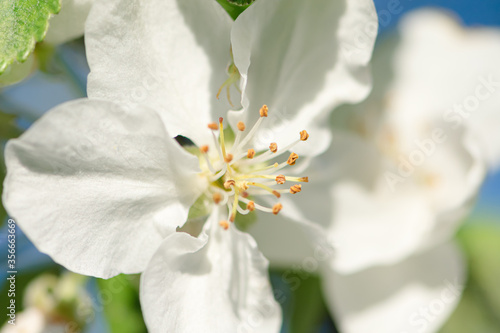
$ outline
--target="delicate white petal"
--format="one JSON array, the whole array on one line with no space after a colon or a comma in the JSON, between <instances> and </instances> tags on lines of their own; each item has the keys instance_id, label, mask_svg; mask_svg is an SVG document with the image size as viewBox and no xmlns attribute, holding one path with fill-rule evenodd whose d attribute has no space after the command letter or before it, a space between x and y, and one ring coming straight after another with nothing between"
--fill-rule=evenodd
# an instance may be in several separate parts
<instances>
[{"instance_id":1,"label":"delicate white petal","mask_svg":"<svg viewBox=\"0 0 500 333\"><path fill-rule=\"evenodd\" d=\"M281 141L285 145L297 139L298 132L304 128L310 132L311 137L323 142L328 140L313 123L321 120L324 115L343 102L355 102L365 97L369 90L370 84L367 63L370 58L378 24L373 2L364 0L349 1L301 0L259 0L239 16L234 25L231 36L235 63L241 73L243 90L242 103L247 114L242 116L254 120L258 117L258 110L264 103L269 106L271 119L266 124L270 129L275 141ZM299 151L304 154L316 154L326 149L327 145L320 146L312 145ZM257 142L259 148L269 144Z\"/></svg>"},{"instance_id":2,"label":"delicate white petal","mask_svg":"<svg viewBox=\"0 0 500 333\"><path fill-rule=\"evenodd\" d=\"M165 122L168 130L173 136L184 135L199 144L206 144L211 135L206 129L207 124L224 115L230 107L224 95L219 101L215 97L219 88L227 80L226 69L230 62L230 29L232 20L216 1L198 0L159 0L151 1L129 0L107 0L96 3L89 16L86 28L86 42L88 59L91 70L88 86L88 93L91 98L98 97L122 101L131 105L141 104L149 106L156 110Z\"/></svg>"},{"instance_id":3,"label":"delicate white petal","mask_svg":"<svg viewBox=\"0 0 500 333\"><path fill-rule=\"evenodd\" d=\"M61 9L59 13L51 18L49 22L49 28L44 41L54 44L60 44L71 40L83 36L84 32L84 25L94 0L61 0Z\"/></svg>"},{"instance_id":4,"label":"delicate white petal","mask_svg":"<svg viewBox=\"0 0 500 333\"><path fill-rule=\"evenodd\" d=\"M408 152L417 151L417 147L407 151L403 151L396 162L381 153L368 142L363 145L361 140L354 135L342 137L342 145L334 141L333 150L339 149L339 154L332 154L338 157L339 162L334 164L333 171L338 178L330 188L330 197L333 214L329 231L337 247L335 262L335 268L342 272L352 272L372 265L393 263L416 252L444 241L453 235L458 225L470 210L484 176L485 171L477 150L466 141L463 133L450 132L446 141L436 145L428 156L420 152L426 161L421 165L415 165L408 162ZM420 140L419 135L414 141Z\"/></svg>"},{"instance_id":5,"label":"delicate white petal","mask_svg":"<svg viewBox=\"0 0 500 333\"><path fill-rule=\"evenodd\" d=\"M351 275L342 275L326 269L323 276L323 283L327 302L336 320L339 324L341 332L350 333L380 332L389 333L427 333L436 332L447 319L459 302L465 278L465 270L463 258L457 248L452 244L445 244L409 258L402 262L389 266L374 267Z\"/></svg>"},{"instance_id":6,"label":"delicate white petal","mask_svg":"<svg viewBox=\"0 0 500 333\"><path fill-rule=\"evenodd\" d=\"M500 68L497 63L500 56L500 30L492 28L465 28L460 26L456 19L442 12L433 10L421 10L408 15L402 22L400 30L401 42L397 50L394 63L396 75L393 85L397 91L393 102L396 109L403 106L421 113L434 113L444 120L446 126L454 128L461 125L471 129L479 142L489 164L493 167L500 166L500 142L498 129L500 125Z\"/></svg>"},{"instance_id":7,"label":"delicate white petal","mask_svg":"<svg viewBox=\"0 0 500 333\"><path fill-rule=\"evenodd\" d=\"M194 180L199 169L197 159L183 150L167 133L158 115L149 109L125 110L115 103L100 101L79 100L61 105L45 115L18 139L9 141L6 148L7 176L4 185L3 201L7 210L39 250L50 255L55 261L78 273L103 277L108 277L121 273L136 273L142 271L164 236L185 222L189 208L200 193Z\"/></svg>"},{"instance_id":8,"label":"delicate white petal","mask_svg":"<svg viewBox=\"0 0 500 333\"><path fill-rule=\"evenodd\" d=\"M227 232L217 225L218 213L216 209L207 222L212 225L208 229L209 236L204 231L198 239L180 231L166 238L153 257L141 279L141 304L149 332L174 332L178 333L205 332L223 333L246 332L279 332L281 324L281 310L274 298L267 275L268 262L258 250L255 242L248 234L240 232L232 224Z\"/></svg>"}]
</instances>

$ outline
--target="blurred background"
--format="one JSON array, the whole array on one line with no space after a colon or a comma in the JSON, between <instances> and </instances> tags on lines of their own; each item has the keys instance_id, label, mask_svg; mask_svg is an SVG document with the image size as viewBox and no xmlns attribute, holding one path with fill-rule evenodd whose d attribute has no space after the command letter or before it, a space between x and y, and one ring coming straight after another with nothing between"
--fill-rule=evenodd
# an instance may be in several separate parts
<instances>
[{"instance_id":1,"label":"blurred background","mask_svg":"<svg viewBox=\"0 0 500 333\"><path fill-rule=\"evenodd\" d=\"M68 272L37 251L17 228L17 276L16 297L19 301L17 310L31 323L44 322L37 308L45 308L53 318L52 332L64 332L66 326L56 324L71 322L74 332L145 332L138 296L139 276L119 276L106 281L79 276ZM500 172L488 174L474 210L457 235L457 239L465 250L469 264L469 279L464 295L457 309L441 330L442 333L477 332L481 333L500 332ZM89 70L86 62L83 38L56 47L43 43L37 46L36 52L19 71L21 77L25 76L22 72L31 73L23 81L12 85L0 75L0 136L2 152L0 157L2 182L5 174L3 147L8 139L18 136L46 111L62 102L86 96L86 77ZM323 302L318 278L312 275L305 279L299 289L292 292L280 277L281 272L273 271L271 275L274 287L288 292L287 302L283 303L284 317L283 332L336 332L334 320L330 318ZM399 0L402 11L379 23L379 40L396 28L401 17L418 8L431 6L446 9L460 18L464 25L500 27L500 0L468 1L464 0ZM6 260L2 254L0 277L0 308L5 309L8 305L6 296L8 290ZM0 218L2 222L0 238L0 253L7 253L7 216L4 208L0 206ZM378 11L386 9L392 0L374 0ZM7 318L1 317L0 322L2 327Z\"/></svg>"}]
</instances>

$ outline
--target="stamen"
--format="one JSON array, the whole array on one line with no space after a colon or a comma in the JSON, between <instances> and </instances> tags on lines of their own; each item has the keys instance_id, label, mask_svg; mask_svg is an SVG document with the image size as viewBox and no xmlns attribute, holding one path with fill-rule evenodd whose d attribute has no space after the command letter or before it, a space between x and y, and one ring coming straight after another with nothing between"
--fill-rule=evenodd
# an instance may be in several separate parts
<instances>
[{"instance_id":1,"label":"stamen","mask_svg":"<svg viewBox=\"0 0 500 333\"><path fill-rule=\"evenodd\" d=\"M299 157L297 154L292 152L289 157L287 161L287 164L290 165L294 165L296 161Z\"/></svg>"},{"instance_id":2,"label":"stamen","mask_svg":"<svg viewBox=\"0 0 500 333\"><path fill-rule=\"evenodd\" d=\"M260 117L268 117L268 109L267 105L263 105L259 111Z\"/></svg>"},{"instance_id":3,"label":"stamen","mask_svg":"<svg viewBox=\"0 0 500 333\"><path fill-rule=\"evenodd\" d=\"M244 131L246 127L243 121L239 121L237 124L237 126L238 130L242 132Z\"/></svg>"},{"instance_id":4,"label":"stamen","mask_svg":"<svg viewBox=\"0 0 500 333\"><path fill-rule=\"evenodd\" d=\"M258 129L263 120L263 117L260 117L250 131L240 143L236 146L235 144L234 148L237 152L240 148L245 146L245 144L247 144Z\"/></svg>"},{"instance_id":5,"label":"stamen","mask_svg":"<svg viewBox=\"0 0 500 333\"><path fill-rule=\"evenodd\" d=\"M268 213L272 213L272 208L268 208L260 205L252 201L255 209L257 209L264 212ZM240 198L240 202L241 201L248 204L251 202L250 200L244 198Z\"/></svg>"},{"instance_id":6,"label":"stamen","mask_svg":"<svg viewBox=\"0 0 500 333\"><path fill-rule=\"evenodd\" d=\"M300 140L302 141L306 141L309 137L309 135L306 130L304 130L300 132Z\"/></svg>"},{"instance_id":7,"label":"stamen","mask_svg":"<svg viewBox=\"0 0 500 333\"><path fill-rule=\"evenodd\" d=\"M301 192L301 185L299 184L297 184L290 187L290 193L295 194Z\"/></svg>"},{"instance_id":8,"label":"stamen","mask_svg":"<svg viewBox=\"0 0 500 333\"><path fill-rule=\"evenodd\" d=\"M204 154L205 154L209 151L209 147L208 145L204 145L200 147L200 152Z\"/></svg>"},{"instance_id":9,"label":"stamen","mask_svg":"<svg viewBox=\"0 0 500 333\"><path fill-rule=\"evenodd\" d=\"M247 205L246 209L250 211L254 211L255 209L255 202L253 201L249 201L247 204Z\"/></svg>"},{"instance_id":10,"label":"stamen","mask_svg":"<svg viewBox=\"0 0 500 333\"><path fill-rule=\"evenodd\" d=\"M230 217L230 222L234 222L236 215L238 204L238 198L239 194L237 190L234 197L233 205Z\"/></svg>"},{"instance_id":11,"label":"stamen","mask_svg":"<svg viewBox=\"0 0 500 333\"><path fill-rule=\"evenodd\" d=\"M281 203L278 203L274 205L272 209L272 213L275 215L277 215L283 207Z\"/></svg>"},{"instance_id":12,"label":"stamen","mask_svg":"<svg viewBox=\"0 0 500 333\"><path fill-rule=\"evenodd\" d=\"M233 159L233 155L231 154L227 154L225 158L224 157L224 161L227 163L230 163Z\"/></svg>"},{"instance_id":13,"label":"stamen","mask_svg":"<svg viewBox=\"0 0 500 333\"><path fill-rule=\"evenodd\" d=\"M217 130L219 129L217 123L213 122L212 122L208 124L208 128L212 130Z\"/></svg>"},{"instance_id":14,"label":"stamen","mask_svg":"<svg viewBox=\"0 0 500 333\"><path fill-rule=\"evenodd\" d=\"M219 224L224 230L228 230L229 226L229 225L228 221L222 220L219 223Z\"/></svg>"},{"instance_id":15,"label":"stamen","mask_svg":"<svg viewBox=\"0 0 500 333\"><path fill-rule=\"evenodd\" d=\"M231 188L231 186L235 186L235 180L226 180L228 181L224 182L224 188L227 189Z\"/></svg>"},{"instance_id":16,"label":"stamen","mask_svg":"<svg viewBox=\"0 0 500 333\"><path fill-rule=\"evenodd\" d=\"M274 143L274 142L270 144L269 148L272 153L276 153L276 152L278 149L277 143Z\"/></svg>"},{"instance_id":17,"label":"stamen","mask_svg":"<svg viewBox=\"0 0 500 333\"><path fill-rule=\"evenodd\" d=\"M259 178L270 179L274 179L278 184L282 184L286 181L299 182L308 182L308 177L293 177L281 175L281 174L277 176L272 175L256 174L244 174L236 177L236 180L249 179ZM284 182L278 182L282 180ZM286 166L286 161L285 164Z\"/></svg>"},{"instance_id":18,"label":"stamen","mask_svg":"<svg viewBox=\"0 0 500 333\"><path fill-rule=\"evenodd\" d=\"M252 170L251 174L252 174L256 173L261 172L272 169L280 167L279 166L279 165L276 161L274 164L269 166L258 169ZM276 170L270 170L273 172ZM285 163L286 165L286 162Z\"/></svg>"},{"instance_id":19,"label":"stamen","mask_svg":"<svg viewBox=\"0 0 500 333\"><path fill-rule=\"evenodd\" d=\"M248 149L247 154L247 158L249 159L253 159L255 155L255 150L253 149Z\"/></svg>"},{"instance_id":20,"label":"stamen","mask_svg":"<svg viewBox=\"0 0 500 333\"><path fill-rule=\"evenodd\" d=\"M244 181L240 183L240 189L244 191L248 189L249 188L248 183L249 182Z\"/></svg>"},{"instance_id":21,"label":"stamen","mask_svg":"<svg viewBox=\"0 0 500 333\"><path fill-rule=\"evenodd\" d=\"M222 195L218 192L214 192L212 196L213 200L215 204L219 204L222 200Z\"/></svg>"},{"instance_id":22,"label":"stamen","mask_svg":"<svg viewBox=\"0 0 500 333\"><path fill-rule=\"evenodd\" d=\"M223 123L223 119L221 116L219 119L220 142L220 145L222 150L222 154L224 158L224 161L227 161L227 157L226 153L224 135ZM232 156L231 159L232 161ZM230 162L225 162L228 163Z\"/></svg>"},{"instance_id":23,"label":"stamen","mask_svg":"<svg viewBox=\"0 0 500 333\"><path fill-rule=\"evenodd\" d=\"M241 194L242 199L243 198L247 198L249 195L249 193L245 191L244 190Z\"/></svg>"},{"instance_id":24,"label":"stamen","mask_svg":"<svg viewBox=\"0 0 500 333\"><path fill-rule=\"evenodd\" d=\"M259 187L273 194L274 195L278 198L280 198L281 195L276 191L267 186L260 183L253 182L249 182L246 184L253 186Z\"/></svg>"}]
</instances>

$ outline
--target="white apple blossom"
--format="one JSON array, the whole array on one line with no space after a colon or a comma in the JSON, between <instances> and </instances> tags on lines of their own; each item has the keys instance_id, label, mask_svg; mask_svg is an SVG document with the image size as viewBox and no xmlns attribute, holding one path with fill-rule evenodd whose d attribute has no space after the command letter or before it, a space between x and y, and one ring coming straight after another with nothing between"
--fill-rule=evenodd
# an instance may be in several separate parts
<instances>
[{"instance_id":1,"label":"white apple blossom","mask_svg":"<svg viewBox=\"0 0 500 333\"><path fill-rule=\"evenodd\" d=\"M299 175L311 158L327 149L331 136L325 120L331 109L344 102L356 102L366 96L370 87L367 67L375 35L366 35L366 22L374 22L374 5L370 0L340 1L258 0L233 22L217 2L204 0L176 1L109 0L95 3L88 18L86 33L87 53L91 70L88 89L90 99L71 102L51 110L17 140L10 141L6 148L7 174L3 199L6 208L38 248L69 269L80 273L103 277L124 273L143 272L141 284L141 303L149 330L153 332L279 332L281 311L272 294L267 275L267 262L251 236L231 224L254 210L261 216L272 217L280 212L293 216L293 208L279 203L276 197L270 205L266 197L305 196L308 190L298 185L308 179ZM234 97L241 88L242 111L230 111L228 116L235 138L230 138L223 118L231 108L225 98L215 98L224 82L235 83L225 91ZM323 236L320 227L301 220L296 226L321 243ZM175 139L181 141L180 135L191 140L197 147L181 147ZM343 51L345 44L351 45L348 58ZM366 42L355 46L360 33ZM279 245L286 233L272 242ZM227 81L226 69L234 76Z\"/></svg>"},{"instance_id":2,"label":"white apple blossom","mask_svg":"<svg viewBox=\"0 0 500 333\"><path fill-rule=\"evenodd\" d=\"M330 150L316 158L316 163L303 171L311 180L308 188L316 194L294 200L293 205L307 218L324 226L337 246L334 259L330 261L319 256L298 229L288 228L288 239L277 247L271 241L289 224L284 218L271 225L272 229L257 222L250 231L259 242L260 248L270 261L288 265L297 265L304 270L320 264L326 300L343 333L376 331L392 333L436 332L445 321L458 303L465 279L465 266L461 255L451 240L459 225L470 211L484 177L487 164L494 166L498 161L498 129L500 98L497 79L500 75L496 59L500 56L499 32L494 29L463 29L447 15L437 11L425 10L409 14L400 24L399 35L383 39L375 50L373 60L374 90L365 101L354 106L343 107L332 113L334 132ZM455 104L463 104L464 118L455 108ZM467 110L467 103L474 104L476 100L480 103L472 110ZM317 179L323 180L315 186Z\"/></svg>"}]
</instances>

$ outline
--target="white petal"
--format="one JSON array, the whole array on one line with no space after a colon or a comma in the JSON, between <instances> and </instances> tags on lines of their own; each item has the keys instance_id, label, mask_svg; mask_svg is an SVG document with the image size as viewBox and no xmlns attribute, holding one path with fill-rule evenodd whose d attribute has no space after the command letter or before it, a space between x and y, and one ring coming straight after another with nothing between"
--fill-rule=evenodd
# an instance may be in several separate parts
<instances>
[{"instance_id":1,"label":"white petal","mask_svg":"<svg viewBox=\"0 0 500 333\"><path fill-rule=\"evenodd\" d=\"M89 98L99 97L123 101L131 105L142 104L149 106L156 110L165 122L168 130L173 136L184 135L199 144L207 144L206 137L210 139L210 133L206 129L207 124L224 115L230 107L225 98L216 99L217 91L227 78L226 69L230 61L230 29L232 20L216 1L198 0L157 0L153 1L127 0L106 0L95 4L90 14L86 28L86 42L88 59L91 70L88 86Z\"/></svg>"},{"instance_id":2,"label":"white petal","mask_svg":"<svg viewBox=\"0 0 500 333\"><path fill-rule=\"evenodd\" d=\"M248 234L238 231L232 224L227 232L217 225L218 213L216 209L207 222L212 224L209 236L205 232L197 239L185 233L179 232L167 237L156 253L141 278L141 304L149 332L174 332L178 333L205 332L223 333L246 332L279 332L281 324L281 310L274 298L267 275L268 262L257 249L255 241Z\"/></svg>"},{"instance_id":3,"label":"white petal","mask_svg":"<svg viewBox=\"0 0 500 333\"><path fill-rule=\"evenodd\" d=\"M376 267L350 275L342 275L326 269L323 278L323 283L327 302L336 320L340 325L341 332L350 333L380 332L389 333L429 333L438 331L439 327L445 322L460 300L465 278L465 268L461 254L453 244L446 244L410 258L402 262L389 266L382 266Z\"/></svg>"},{"instance_id":4,"label":"white petal","mask_svg":"<svg viewBox=\"0 0 500 333\"><path fill-rule=\"evenodd\" d=\"M142 271L164 236L185 222L189 208L200 193L194 181L198 167L198 160L183 150L165 131L163 124L155 112L144 108L133 111L126 110L111 102L79 100L64 104L50 111L18 139L9 141L6 148L7 176L4 185L3 201L7 210L39 250L50 255L55 261L78 273L102 277L108 277L121 273L136 273ZM165 216L169 219L154 220Z\"/></svg>"},{"instance_id":5,"label":"white petal","mask_svg":"<svg viewBox=\"0 0 500 333\"><path fill-rule=\"evenodd\" d=\"M312 138L322 141L328 140L319 136L323 133L311 124L315 121L321 121L324 115L343 102L355 102L365 97L369 90L370 82L367 63L370 58L378 24L374 6L372 1L359 0L355 1L293 0L258 0L235 20L231 36L235 63L243 78L243 90L242 103L247 113L246 118L255 120L258 116L258 110L264 103L269 106L271 120L267 121L267 125L275 137L275 141L282 141L285 145L297 138L298 132L304 128L310 132ZM327 148L311 145L301 153L316 154ZM258 142L260 146L265 147L265 143Z\"/></svg>"},{"instance_id":6,"label":"white petal","mask_svg":"<svg viewBox=\"0 0 500 333\"><path fill-rule=\"evenodd\" d=\"M426 155L416 145L407 151L403 151L396 162L386 156L371 143L358 138L354 135L335 136L332 150L340 149L334 155L339 159L332 169L338 178L330 188L331 205L333 213L329 230L337 247L335 262L336 269L348 273L374 265L383 264L391 264L428 247L447 240L454 234L459 223L470 211L485 173L484 166L475 147L470 145L465 133L449 132L446 141L427 148L433 152ZM425 160L423 165L403 164L403 160L409 161L408 154L418 150ZM412 137L411 142L427 140L427 135ZM399 171L403 165L409 166L413 171L409 173Z\"/></svg>"},{"instance_id":7,"label":"white petal","mask_svg":"<svg viewBox=\"0 0 500 333\"><path fill-rule=\"evenodd\" d=\"M459 25L456 19L442 12L433 10L420 10L409 15L402 21L400 30L401 42L397 50L394 65L397 75L393 84L397 91L394 103L398 107L404 105L421 113L437 113L444 120L446 125L454 128L459 124L471 129L481 145L486 159L492 167L500 167L500 142L498 129L500 125L500 69L498 65L500 54L500 30L493 28L465 28Z\"/></svg>"},{"instance_id":8,"label":"white petal","mask_svg":"<svg viewBox=\"0 0 500 333\"><path fill-rule=\"evenodd\" d=\"M47 42L54 44L60 44L82 36L84 32L84 25L94 0L61 0L61 9L59 13L51 18L49 24L49 28L46 36L44 40Z\"/></svg>"}]
</instances>

